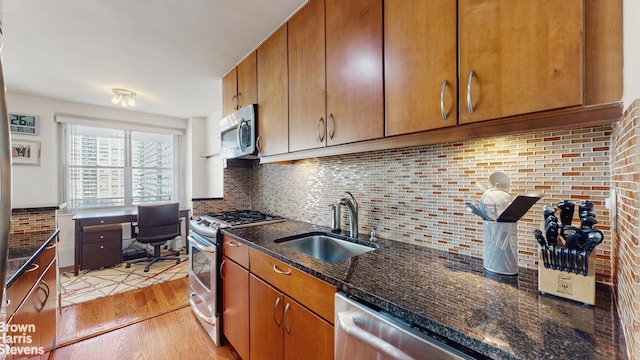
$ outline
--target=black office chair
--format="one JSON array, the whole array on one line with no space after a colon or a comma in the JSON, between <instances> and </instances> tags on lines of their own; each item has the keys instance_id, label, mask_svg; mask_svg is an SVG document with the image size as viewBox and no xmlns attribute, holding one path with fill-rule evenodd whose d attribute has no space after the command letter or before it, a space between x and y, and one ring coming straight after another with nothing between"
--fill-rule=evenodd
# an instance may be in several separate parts
<instances>
[{"instance_id":1,"label":"black office chair","mask_svg":"<svg viewBox=\"0 0 640 360\"><path fill-rule=\"evenodd\" d=\"M151 265L160 260L176 260L176 264L180 264L180 258L172 258L160 256L161 250L161 246L166 244L168 240L173 239L180 235L180 228L179 205L177 202L172 204L142 206L138 206L137 221L135 225L135 237L138 242L154 246L154 252L153 257L149 257L133 261L127 262L126 268L130 268L131 264L143 261L149 261L143 272L148 272ZM179 251L173 255L179 257Z\"/></svg>"}]
</instances>

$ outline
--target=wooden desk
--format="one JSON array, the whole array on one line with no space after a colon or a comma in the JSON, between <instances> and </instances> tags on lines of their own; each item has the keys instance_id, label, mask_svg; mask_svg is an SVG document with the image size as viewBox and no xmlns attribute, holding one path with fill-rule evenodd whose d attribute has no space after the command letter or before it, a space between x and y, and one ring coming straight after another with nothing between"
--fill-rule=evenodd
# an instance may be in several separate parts
<instances>
[{"instance_id":1,"label":"wooden desk","mask_svg":"<svg viewBox=\"0 0 640 360\"><path fill-rule=\"evenodd\" d=\"M78 213L72 218L75 223L75 246L74 269L74 275L78 275L82 263L81 242L84 227L88 226L114 224L137 222L137 208L135 209L107 210L89 211ZM185 218L185 234L189 234L189 209L181 209L179 212L180 218Z\"/></svg>"}]
</instances>

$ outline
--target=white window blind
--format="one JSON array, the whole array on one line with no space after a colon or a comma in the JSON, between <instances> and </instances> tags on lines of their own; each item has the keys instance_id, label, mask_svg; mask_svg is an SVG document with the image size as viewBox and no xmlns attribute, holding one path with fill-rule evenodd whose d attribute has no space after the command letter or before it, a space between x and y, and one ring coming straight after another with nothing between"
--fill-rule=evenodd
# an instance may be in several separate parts
<instances>
[{"instance_id":1,"label":"white window blind","mask_svg":"<svg viewBox=\"0 0 640 360\"><path fill-rule=\"evenodd\" d=\"M65 117L65 121L60 121L62 153L63 192L67 206L71 209L118 207L157 203L179 202L180 136L171 131L165 131L137 126L133 129L124 129L115 123L88 121L69 121Z\"/></svg>"}]
</instances>

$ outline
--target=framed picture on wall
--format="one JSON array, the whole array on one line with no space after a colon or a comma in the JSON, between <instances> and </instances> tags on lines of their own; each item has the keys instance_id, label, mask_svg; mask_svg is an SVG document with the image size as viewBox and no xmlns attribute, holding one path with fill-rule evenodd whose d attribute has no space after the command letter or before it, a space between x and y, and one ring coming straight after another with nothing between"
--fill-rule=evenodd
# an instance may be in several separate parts
<instances>
[{"instance_id":1,"label":"framed picture on wall","mask_svg":"<svg viewBox=\"0 0 640 360\"><path fill-rule=\"evenodd\" d=\"M40 141L22 140L12 139L12 163L15 164L40 165Z\"/></svg>"}]
</instances>

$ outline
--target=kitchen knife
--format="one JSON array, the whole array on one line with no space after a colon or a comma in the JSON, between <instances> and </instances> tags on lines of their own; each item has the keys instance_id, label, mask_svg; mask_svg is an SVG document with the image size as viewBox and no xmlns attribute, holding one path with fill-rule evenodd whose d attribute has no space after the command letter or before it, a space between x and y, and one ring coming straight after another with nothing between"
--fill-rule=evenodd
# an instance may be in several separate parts
<instances>
[{"instance_id":1,"label":"kitchen knife","mask_svg":"<svg viewBox=\"0 0 640 360\"><path fill-rule=\"evenodd\" d=\"M549 205L545 205L543 206L543 210L544 216L542 217L546 220L549 216L554 215L555 215L556 209Z\"/></svg>"},{"instance_id":2,"label":"kitchen knife","mask_svg":"<svg viewBox=\"0 0 640 360\"><path fill-rule=\"evenodd\" d=\"M571 222L573 218L575 206L576 205L569 200L560 201L557 205L560 210L560 220L563 226L564 225L571 225Z\"/></svg>"},{"instance_id":3,"label":"kitchen knife","mask_svg":"<svg viewBox=\"0 0 640 360\"><path fill-rule=\"evenodd\" d=\"M588 253L592 252L595 248L598 245L602 242L604 237L602 231L592 228L588 229L585 229L582 231L583 235L586 239L584 246L584 250Z\"/></svg>"},{"instance_id":4,"label":"kitchen knife","mask_svg":"<svg viewBox=\"0 0 640 360\"><path fill-rule=\"evenodd\" d=\"M579 212L579 217L585 217L589 216L596 217L596 214L592 211L583 211Z\"/></svg>"},{"instance_id":5,"label":"kitchen knife","mask_svg":"<svg viewBox=\"0 0 640 360\"><path fill-rule=\"evenodd\" d=\"M548 245L551 246L555 246L557 245L558 231L558 224L553 222L550 222L547 227L546 230L546 240Z\"/></svg>"},{"instance_id":6,"label":"kitchen knife","mask_svg":"<svg viewBox=\"0 0 640 360\"><path fill-rule=\"evenodd\" d=\"M546 242L541 230L537 229L533 230L536 239L540 245L540 249L544 266L545 268L549 268L550 266L549 257L547 252L548 248L546 245Z\"/></svg>"},{"instance_id":7,"label":"kitchen knife","mask_svg":"<svg viewBox=\"0 0 640 360\"><path fill-rule=\"evenodd\" d=\"M594 207L594 204L587 200L584 200L579 206L579 213L581 213L585 211L592 211Z\"/></svg>"},{"instance_id":8,"label":"kitchen knife","mask_svg":"<svg viewBox=\"0 0 640 360\"><path fill-rule=\"evenodd\" d=\"M581 230L573 226L567 225L565 225L560 228L560 232L559 234L565 241L566 242L569 237L577 233L581 235Z\"/></svg>"},{"instance_id":9,"label":"kitchen knife","mask_svg":"<svg viewBox=\"0 0 640 360\"><path fill-rule=\"evenodd\" d=\"M580 217L581 223L581 228L583 229L588 228L592 228L593 226L594 225L598 223L595 217L591 216Z\"/></svg>"}]
</instances>

